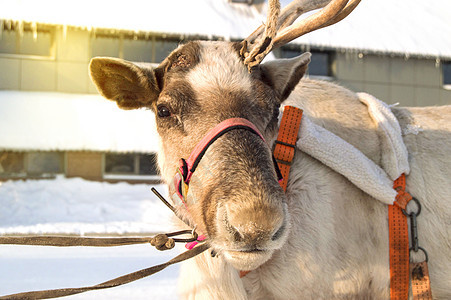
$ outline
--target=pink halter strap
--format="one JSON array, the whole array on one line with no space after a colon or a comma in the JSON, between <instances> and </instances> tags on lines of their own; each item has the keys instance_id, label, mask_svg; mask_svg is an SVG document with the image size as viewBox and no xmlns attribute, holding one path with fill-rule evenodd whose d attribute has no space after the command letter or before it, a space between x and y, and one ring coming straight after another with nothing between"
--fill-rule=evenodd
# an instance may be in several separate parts
<instances>
[{"instance_id":1,"label":"pink halter strap","mask_svg":"<svg viewBox=\"0 0 451 300\"><path fill-rule=\"evenodd\" d=\"M253 123L243 118L232 118L221 122L208 132L200 142L196 146L187 160L186 159L187 172L181 174L186 174L185 182L187 185L190 181L192 175L196 169L200 161L210 145L214 142L220 137L224 134L232 130L237 129L246 129L256 134L264 141L265 141L262 135Z\"/></svg>"},{"instance_id":2,"label":"pink halter strap","mask_svg":"<svg viewBox=\"0 0 451 300\"><path fill-rule=\"evenodd\" d=\"M175 196L175 201L181 200L182 203L186 205L185 199L188 189L189 183L193 174L205 153L210 145L223 135L228 132L235 129L245 129L250 131L259 136L264 141L265 141L262 135L256 127L256 126L249 121L243 118L231 118L220 123L210 130L195 147L187 160L183 159L180 159L180 167L178 168L173 180L173 190L172 195Z\"/></svg>"}]
</instances>

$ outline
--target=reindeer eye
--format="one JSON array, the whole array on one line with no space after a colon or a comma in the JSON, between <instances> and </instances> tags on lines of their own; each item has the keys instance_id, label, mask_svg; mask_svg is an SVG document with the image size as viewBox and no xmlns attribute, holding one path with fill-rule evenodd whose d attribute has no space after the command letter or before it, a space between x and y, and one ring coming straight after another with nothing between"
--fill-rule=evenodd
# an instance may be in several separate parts
<instances>
[{"instance_id":1,"label":"reindeer eye","mask_svg":"<svg viewBox=\"0 0 451 300\"><path fill-rule=\"evenodd\" d=\"M157 112L158 116L162 118L167 117L168 117L172 114L171 113L168 107L164 105L159 105L157 108Z\"/></svg>"}]
</instances>

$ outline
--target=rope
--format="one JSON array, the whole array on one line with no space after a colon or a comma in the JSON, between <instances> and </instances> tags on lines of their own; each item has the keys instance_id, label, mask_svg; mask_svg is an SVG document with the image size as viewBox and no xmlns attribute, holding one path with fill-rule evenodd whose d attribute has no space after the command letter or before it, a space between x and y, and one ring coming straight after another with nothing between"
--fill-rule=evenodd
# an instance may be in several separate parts
<instances>
[{"instance_id":1,"label":"rope","mask_svg":"<svg viewBox=\"0 0 451 300\"><path fill-rule=\"evenodd\" d=\"M119 246L148 243L160 250L164 250L171 249L175 246L175 242L186 243L196 241L198 237L197 233L192 230L184 230L163 234L159 234L151 238L147 237L106 238L73 237L55 236L42 236L20 237L0 237L0 244L19 245L47 246L62 247L72 247L76 246L95 247L110 247ZM191 234L192 238L170 238L172 237L184 234Z\"/></svg>"},{"instance_id":2,"label":"rope","mask_svg":"<svg viewBox=\"0 0 451 300\"><path fill-rule=\"evenodd\" d=\"M240 51L241 56L244 58L244 64L248 67L248 71L251 72L252 67L257 66L272 49L274 38L277 32L277 25L279 17L280 11L280 4L278 0L269 0L268 6L268 13L266 22L265 31L261 39L254 45L249 45L252 48L248 51L248 41L246 40L243 41L242 49Z\"/></svg>"},{"instance_id":3,"label":"rope","mask_svg":"<svg viewBox=\"0 0 451 300\"><path fill-rule=\"evenodd\" d=\"M105 238L75 237L53 236L10 237L4 236L0 236L0 244L66 247L80 246L93 247L107 247L149 243L159 250L168 250L174 247L176 242L188 243L191 242L199 242L197 233L193 230L185 230L162 234L158 234L152 238L146 237ZM205 251L210 247L206 242L179 255L165 263L137 271L93 286L36 291L26 292L1 296L0 299L46 299L62 297L81 293L94 290L105 289L115 287L141 279L156 273L171 265L191 258ZM174 207L168 202L152 187L152 191L178 216ZM191 238L172 238L176 236L185 234L191 234Z\"/></svg>"},{"instance_id":4,"label":"rope","mask_svg":"<svg viewBox=\"0 0 451 300\"><path fill-rule=\"evenodd\" d=\"M209 248L209 244L203 244L198 246L179 255L165 263L131 273L93 286L74 288L68 288L27 292L2 296L1 295L0 299L47 299L67 296L81 293L94 290L98 290L115 287L135 281L139 279L144 278L162 270L171 265L193 257L203 252Z\"/></svg>"}]
</instances>

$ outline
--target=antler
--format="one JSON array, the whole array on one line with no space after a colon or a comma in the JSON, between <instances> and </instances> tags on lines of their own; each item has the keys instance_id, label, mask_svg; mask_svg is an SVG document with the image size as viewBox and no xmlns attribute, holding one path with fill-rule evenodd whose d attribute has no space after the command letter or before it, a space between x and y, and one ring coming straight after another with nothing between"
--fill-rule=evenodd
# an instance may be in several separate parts
<instances>
[{"instance_id":1,"label":"antler","mask_svg":"<svg viewBox=\"0 0 451 300\"><path fill-rule=\"evenodd\" d=\"M250 71L253 66L258 65L269 52L274 48L279 47L305 34L321 28L327 27L340 21L351 13L361 0L318 0L314 1L302 0L296 0L292 2L284 8L278 18L279 12L273 8L279 6L278 0L269 0L269 9L266 26L262 25L243 41L243 46L241 50L241 55L245 58L244 61ZM291 25L300 15L319 8L323 8L322 10L295 24ZM275 27L276 37L271 34Z\"/></svg>"}]
</instances>

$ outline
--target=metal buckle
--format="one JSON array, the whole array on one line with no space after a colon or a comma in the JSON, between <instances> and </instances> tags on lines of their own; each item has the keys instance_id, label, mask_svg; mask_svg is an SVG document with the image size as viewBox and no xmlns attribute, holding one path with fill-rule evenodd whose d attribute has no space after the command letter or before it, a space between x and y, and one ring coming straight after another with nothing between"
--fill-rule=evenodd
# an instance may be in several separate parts
<instances>
[{"instance_id":1,"label":"metal buckle","mask_svg":"<svg viewBox=\"0 0 451 300\"><path fill-rule=\"evenodd\" d=\"M275 161L278 163L284 164L288 166L291 166L292 165L292 161L289 162L287 161L282 160L275 158Z\"/></svg>"},{"instance_id":2,"label":"metal buckle","mask_svg":"<svg viewBox=\"0 0 451 300\"><path fill-rule=\"evenodd\" d=\"M293 157L291 161L287 161L276 158L274 154L274 156L276 162L279 163L289 166L291 166L295 156L296 151L296 147L295 145L284 142L277 140L273 143L275 143L274 147L273 152L274 153L274 150L277 145L277 144L293 148L294 152L293 153Z\"/></svg>"},{"instance_id":3,"label":"metal buckle","mask_svg":"<svg viewBox=\"0 0 451 300\"><path fill-rule=\"evenodd\" d=\"M296 146L295 145L284 142L277 140L273 143L278 144L290 147L294 149L295 150L296 150Z\"/></svg>"}]
</instances>

